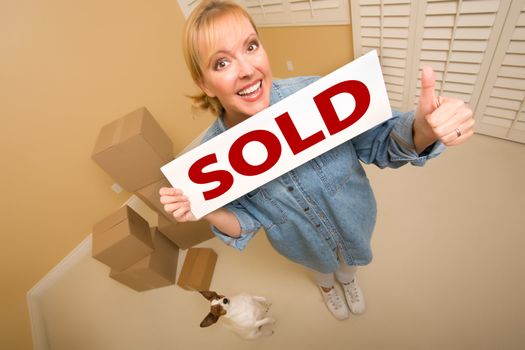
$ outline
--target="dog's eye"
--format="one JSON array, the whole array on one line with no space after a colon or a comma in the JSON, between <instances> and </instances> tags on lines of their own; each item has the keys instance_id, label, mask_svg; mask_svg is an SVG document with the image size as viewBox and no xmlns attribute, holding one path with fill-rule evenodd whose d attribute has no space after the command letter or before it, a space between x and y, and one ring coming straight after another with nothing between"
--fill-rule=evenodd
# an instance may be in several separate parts
<instances>
[{"instance_id":1,"label":"dog's eye","mask_svg":"<svg viewBox=\"0 0 525 350\"><path fill-rule=\"evenodd\" d=\"M229 305L229 299L225 298L223 300L223 304L227 305L228 303Z\"/></svg>"}]
</instances>

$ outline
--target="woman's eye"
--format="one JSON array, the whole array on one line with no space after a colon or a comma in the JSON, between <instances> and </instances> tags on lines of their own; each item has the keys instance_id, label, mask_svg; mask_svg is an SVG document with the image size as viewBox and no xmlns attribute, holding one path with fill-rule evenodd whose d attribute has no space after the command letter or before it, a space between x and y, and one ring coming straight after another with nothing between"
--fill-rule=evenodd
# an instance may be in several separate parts
<instances>
[{"instance_id":1,"label":"woman's eye","mask_svg":"<svg viewBox=\"0 0 525 350\"><path fill-rule=\"evenodd\" d=\"M259 46L258 42L256 41L254 41L250 43L247 50L250 52L255 51Z\"/></svg>"},{"instance_id":2,"label":"woman's eye","mask_svg":"<svg viewBox=\"0 0 525 350\"><path fill-rule=\"evenodd\" d=\"M229 62L225 59L221 59L217 60L214 66L215 69L218 70L219 70L223 69L228 66Z\"/></svg>"}]
</instances>

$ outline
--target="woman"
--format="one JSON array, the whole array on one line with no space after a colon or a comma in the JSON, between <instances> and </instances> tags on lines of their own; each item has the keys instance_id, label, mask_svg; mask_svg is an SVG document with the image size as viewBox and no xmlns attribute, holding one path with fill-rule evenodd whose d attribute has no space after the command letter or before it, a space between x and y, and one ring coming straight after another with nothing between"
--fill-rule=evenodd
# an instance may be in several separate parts
<instances>
[{"instance_id":1,"label":"woman","mask_svg":"<svg viewBox=\"0 0 525 350\"><path fill-rule=\"evenodd\" d=\"M465 142L473 133L472 111L460 100L447 98L437 100L434 96L433 70L425 69L422 74L422 93L416 113L393 113L393 118L266 184L204 217L211 225L215 235L231 246L242 250L261 226L265 228L270 243L282 255L313 270L323 298L330 312L338 319L348 318L349 310L356 315L364 312L365 306L363 295L355 276L357 267L368 264L372 258L370 240L376 217L375 199L360 162L373 163L380 167L396 168L409 162L420 166L443 150L443 144L451 146ZM203 92L193 100L198 107L213 111L218 117L204 138L204 142L313 82L318 78L302 77L273 81L268 58L261 43L253 21L243 8L228 0L204 0L192 13L186 23L184 42L185 58L193 79ZM181 222L196 220L182 189L162 187L160 194L165 210ZM340 282L345 295L346 303L334 287L336 279Z\"/></svg>"}]
</instances>

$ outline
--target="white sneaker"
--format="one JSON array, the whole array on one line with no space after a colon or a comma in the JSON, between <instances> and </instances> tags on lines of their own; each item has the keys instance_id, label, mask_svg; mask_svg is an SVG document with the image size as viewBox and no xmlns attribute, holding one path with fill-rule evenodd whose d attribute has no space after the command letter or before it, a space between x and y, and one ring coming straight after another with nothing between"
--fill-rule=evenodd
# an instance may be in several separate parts
<instances>
[{"instance_id":1,"label":"white sneaker","mask_svg":"<svg viewBox=\"0 0 525 350\"><path fill-rule=\"evenodd\" d=\"M347 302L351 312L356 315L364 313L365 309L365 303L363 293L357 281L357 277L353 277L355 278L349 283L341 283L342 288L344 292Z\"/></svg>"},{"instance_id":2,"label":"white sneaker","mask_svg":"<svg viewBox=\"0 0 525 350\"><path fill-rule=\"evenodd\" d=\"M337 291L334 286L330 291L326 292L321 288L320 288L323 299L327 307L336 319L341 320L347 319L349 317L349 313L348 308L346 304Z\"/></svg>"}]
</instances>

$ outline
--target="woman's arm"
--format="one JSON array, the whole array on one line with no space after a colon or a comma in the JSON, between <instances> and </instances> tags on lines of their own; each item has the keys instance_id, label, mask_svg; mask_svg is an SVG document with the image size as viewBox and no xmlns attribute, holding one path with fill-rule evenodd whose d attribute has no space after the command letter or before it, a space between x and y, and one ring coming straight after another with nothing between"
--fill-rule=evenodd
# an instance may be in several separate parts
<instances>
[{"instance_id":1,"label":"woman's arm","mask_svg":"<svg viewBox=\"0 0 525 350\"><path fill-rule=\"evenodd\" d=\"M211 225L215 226L218 230L226 234L231 237L236 238L241 235L241 227L239 222L236 216L230 211L227 209L221 208L203 217L208 221Z\"/></svg>"},{"instance_id":2,"label":"woman's arm","mask_svg":"<svg viewBox=\"0 0 525 350\"><path fill-rule=\"evenodd\" d=\"M413 125L413 139L416 152L419 154L436 141L439 140L447 146L452 146L461 144L468 140L473 134L474 119L472 110L461 100L454 98L435 96L435 77L433 69L429 67L423 67L421 74L421 93L416 111L415 118Z\"/></svg>"},{"instance_id":3,"label":"woman's arm","mask_svg":"<svg viewBox=\"0 0 525 350\"><path fill-rule=\"evenodd\" d=\"M175 218L179 222L198 221L190 209L190 203L187 197L183 194L182 190L174 188L164 187L159 190L160 197L160 201L164 206L164 210ZM240 224L237 218L233 213L226 209L221 208L203 217L207 221L221 231L231 237L235 238L240 236L241 232Z\"/></svg>"}]
</instances>

